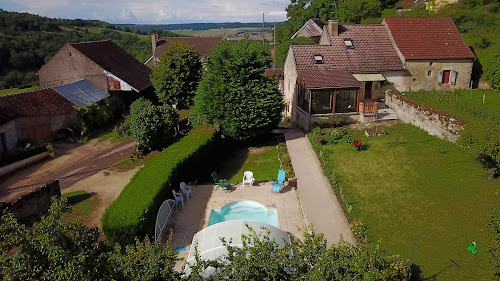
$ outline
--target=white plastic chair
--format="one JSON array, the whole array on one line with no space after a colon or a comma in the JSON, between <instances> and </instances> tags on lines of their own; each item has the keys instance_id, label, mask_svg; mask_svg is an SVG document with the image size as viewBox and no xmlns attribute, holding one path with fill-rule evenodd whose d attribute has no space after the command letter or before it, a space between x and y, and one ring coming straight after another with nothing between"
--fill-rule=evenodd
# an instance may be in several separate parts
<instances>
[{"instance_id":1,"label":"white plastic chair","mask_svg":"<svg viewBox=\"0 0 500 281\"><path fill-rule=\"evenodd\" d=\"M190 195L192 191L191 186L187 186L184 181L180 183L180 188L183 194L185 194L188 200L189 200L189 195Z\"/></svg>"},{"instance_id":2,"label":"white plastic chair","mask_svg":"<svg viewBox=\"0 0 500 281\"><path fill-rule=\"evenodd\" d=\"M177 206L177 202L181 202L182 206L184 207L183 201L183 197L182 193L178 193L173 190L172 191L172 192L174 196L176 203L175 201L175 206Z\"/></svg>"},{"instance_id":3,"label":"white plastic chair","mask_svg":"<svg viewBox=\"0 0 500 281\"><path fill-rule=\"evenodd\" d=\"M251 186L253 185L255 181L253 177L253 172L249 171L245 171L244 173L243 180L243 186L245 186L245 183L249 183L250 187Z\"/></svg>"}]
</instances>

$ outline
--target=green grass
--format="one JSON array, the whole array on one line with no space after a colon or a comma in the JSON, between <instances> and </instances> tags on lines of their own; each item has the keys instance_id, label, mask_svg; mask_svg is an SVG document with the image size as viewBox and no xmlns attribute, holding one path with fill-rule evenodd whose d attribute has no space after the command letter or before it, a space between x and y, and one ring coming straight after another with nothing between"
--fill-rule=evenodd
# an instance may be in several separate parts
<instances>
[{"instance_id":1,"label":"green grass","mask_svg":"<svg viewBox=\"0 0 500 281\"><path fill-rule=\"evenodd\" d=\"M24 92L30 91L38 89L38 86L35 86L31 87L22 89L16 88L6 89L0 90L0 96L7 95L9 95Z\"/></svg>"},{"instance_id":2,"label":"green grass","mask_svg":"<svg viewBox=\"0 0 500 281\"><path fill-rule=\"evenodd\" d=\"M119 132L112 131L102 136L97 140L100 142L102 142L107 140L111 138L111 142L114 143L118 143L132 138L132 136L127 135L123 136L118 133Z\"/></svg>"},{"instance_id":3,"label":"green grass","mask_svg":"<svg viewBox=\"0 0 500 281\"><path fill-rule=\"evenodd\" d=\"M189 117L189 114L193 111L189 109L182 109L184 110L180 110L178 111L179 115L179 119L181 119Z\"/></svg>"},{"instance_id":4,"label":"green grass","mask_svg":"<svg viewBox=\"0 0 500 281\"><path fill-rule=\"evenodd\" d=\"M352 200L354 216L362 221L367 227L369 240L377 242L390 254L400 255L405 258L410 258L412 242L408 239L413 238L421 247L415 249L414 263L420 267L423 277L433 280L488 280L489 264L487 220L488 212L495 202L500 200L500 180L487 178L485 169L472 157L455 144L444 141L410 125L397 125L385 128L390 135L366 138L363 131L356 131L351 133L368 145L368 151L356 152L351 146L343 144L322 146L323 150L330 152L325 160L330 162L339 178L339 184ZM472 256L465 248L473 241L477 242L479 253ZM457 263L461 268L454 265L451 260Z\"/></svg>"},{"instance_id":5,"label":"green grass","mask_svg":"<svg viewBox=\"0 0 500 281\"><path fill-rule=\"evenodd\" d=\"M169 30L176 33L182 36L193 36L212 37L223 36L223 34L228 37L236 37L238 33L242 32L246 32L261 33L263 29L259 28L233 28L229 29L219 29L197 30L190 29L174 30ZM265 32L265 36L266 40L273 41L273 34L272 29L266 27ZM238 35L238 37L243 37L243 35Z\"/></svg>"},{"instance_id":6,"label":"green grass","mask_svg":"<svg viewBox=\"0 0 500 281\"><path fill-rule=\"evenodd\" d=\"M77 191L61 195L66 198L69 204L71 204L73 209L71 213L67 215L66 219L70 221L75 219L80 218L84 220L91 211L94 204L94 199L92 198L92 194L90 194L85 191L81 190L82 191Z\"/></svg>"},{"instance_id":7,"label":"green grass","mask_svg":"<svg viewBox=\"0 0 500 281\"><path fill-rule=\"evenodd\" d=\"M419 103L424 104L439 110L443 111L472 123L477 122L481 122L481 120L494 118L500 122L500 92L493 90L482 90L478 89L473 91L468 90L448 92L408 92L403 95ZM484 105L483 102L483 95L484 97Z\"/></svg>"},{"instance_id":8,"label":"green grass","mask_svg":"<svg viewBox=\"0 0 500 281\"><path fill-rule=\"evenodd\" d=\"M223 160L221 164L217 169L218 174L222 178L228 179L231 184L241 183L245 171L252 171L256 181L269 181L274 178L275 179L280 168L280 164L278 156L278 150L276 144L258 147L251 147L242 149L234 150L227 158Z\"/></svg>"}]
</instances>

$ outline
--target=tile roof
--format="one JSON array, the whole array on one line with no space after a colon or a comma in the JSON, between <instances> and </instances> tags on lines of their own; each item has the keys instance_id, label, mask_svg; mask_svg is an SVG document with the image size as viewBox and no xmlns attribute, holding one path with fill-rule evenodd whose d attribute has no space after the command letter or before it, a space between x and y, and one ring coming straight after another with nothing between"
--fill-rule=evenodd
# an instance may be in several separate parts
<instances>
[{"instance_id":1,"label":"tile roof","mask_svg":"<svg viewBox=\"0 0 500 281\"><path fill-rule=\"evenodd\" d=\"M295 38L298 34L300 30L302 30L306 33L308 37L320 37L322 34L324 24L322 23L320 19L314 18L308 20L291 38L291 39Z\"/></svg>"},{"instance_id":2,"label":"tile roof","mask_svg":"<svg viewBox=\"0 0 500 281\"><path fill-rule=\"evenodd\" d=\"M337 88L356 87L360 87L361 85L348 71L341 69L305 69L297 71L302 80L304 81L308 88Z\"/></svg>"},{"instance_id":3,"label":"tile roof","mask_svg":"<svg viewBox=\"0 0 500 281\"><path fill-rule=\"evenodd\" d=\"M92 103L98 102L110 96L109 94L100 89L88 81L84 79L79 81L57 87L54 89L59 93L75 104L79 106L88 106Z\"/></svg>"},{"instance_id":4,"label":"tile roof","mask_svg":"<svg viewBox=\"0 0 500 281\"><path fill-rule=\"evenodd\" d=\"M61 95L52 88L48 88L44 89L40 89L32 91L3 96L0 96L0 125L2 120L6 120L9 121L8 118L12 119L16 117L25 116L57 115L75 113L73 103Z\"/></svg>"},{"instance_id":5,"label":"tile roof","mask_svg":"<svg viewBox=\"0 0 500 281\"><path fill-rule=\"evenodd\" d=\"M331 45L293 45L292 48L296 61L297 69L306 69L310 68L327 69L343 69L351 71L368 71L391 70L400 70L405 69L390 40L388 33L383 25L377 24L375 25L340 25L339 30L340 34L337 36L330 36ZM314 55L323 55L324 64L315 64ZM343 39L351 39L354 49L347 50Z\"/></svg>"},{"instance_id":6,"label":"tile roof","mask_svg":"<svg viewBox=\"0 0 500 281\"><path fill-rule=\"evenodd\" d=\"M385 23L397 47L405 59L440 59L463 58L475 58L475 56L461 38L451 18L385 18L383 24Z\"/></svg>"},{"instance_id":7,"label":"tile roof","mask_svg":"<svg viewBox=\"0 0 500 281\"><path fill-rule=\"evenodd\" d=\"M107 71L111 73L127 83L137 90L141 91L151 86L150 77L151 69L147 67L110 40L103 41L97 41L77 43L73 43L69 44L84 55Z\"/></svg>"},{"instance_id":8,"label":"tile roof","mask_svg":"<svg viewBox=\"0 0 500 281\"><path fill-rule=\"evenodd\" d=\"M215 48L223 38L221 37L160 37L158 40L155 55L157 57L161 56L168 48L169 44L173 41L177 41L182 42L186 44L193 45L198 53L202 55L206 55L210 54L211 49Z\"/></svg>"}]
</instances>

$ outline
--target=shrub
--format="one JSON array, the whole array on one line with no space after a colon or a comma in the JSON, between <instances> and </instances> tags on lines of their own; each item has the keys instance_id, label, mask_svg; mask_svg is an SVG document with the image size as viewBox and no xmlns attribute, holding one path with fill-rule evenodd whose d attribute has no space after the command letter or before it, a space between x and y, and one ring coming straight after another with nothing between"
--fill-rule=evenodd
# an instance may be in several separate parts
<instances>
[{"instance_id":1,"label":"shrub","mask_svg":"<svg viewBox=\"0 0 500 281\"><path fill-rule=\"evenodd\" d=\"M176 110L167 105L157 106L153 105L150 101L140 98L131 105L130 110L131 114L127 118L130 128L130 133L136 140L142 148L148 148L152 150L160 149L171 143L175 135L176 126L179 116Z\"/></svg>"},{"instance_id":2,"label":"shrub","mask_svg":"<svg viewBox=\"0 0 500 281\"><path fill-rule=\"evenodd\" d=\"M361 142L361 140L357 140L351 144L352 148L353 146L356 151L361 151L366 150L366 145Z\"/></svg>"},{"instance_id":3,"label":"shrub","mask_svg":"<svg viewBox=\"0 0 500 281\"><path fill-rule=\"evenodd\" d=\"M281 169L285 171L286 172L286 176L287 178L291 178L295 177L295 175L289 154L287 148L284 136L282 135L281 135L278 141L278 152L281 165Z\"/></svg>"},{"instance_id":4,"label":"shrub","mask_svg":"<svg viewBox=\"0 0 500 281\"><path fill-rule=\"evenodd\" d=\"M86 107L84 106L74 106L77 111L77 115L82 124L82 129L84 133L86 133L97 130L108 124L113 120L113 116L112 111L109 105L102 101L97 103L90 103L90 105Z\"/></svg>"},{"instance_id":5,"label":"shrub","mask_svg":"<svg viewBox=\"0 0 500 281\"><path fill-rule=\"evenodd\" d=\"M493 268L493 273L496 278L500 278L500 205L496 205L491 211L490 216L490 220L489 225L491 232L492 238L489 243L489 247L490 257Z\"/></svg>"},{"instance_id":6,"label":"shrub","mask_svg":"<svg viewBox=\"0 0 500 281\"><path fill-rule=\"evenodd\" d=\"M496 121L490 120L484 120L484 121L467 125L462 132L458 140L458 143L473 154L476 155L486 168L494 170L496 174L500 174L500 127Z\"/></svg>"},{"instance_id":7,"label":"shrub","mask_svg":"<svg viewBox=\"0 0 500 281\"><path fill-rule=\"evenodd\" d=\"M486 81L490 83L494 89L500 90L500 46L497 45L487 49L484 56L482 61L483 65L483 73L484 71L483 77Z\"/></svg>"},{"instance_id":8,"label":"shrub","mask_svg":"<svg viewBox=\"0 0 500 281\"><path fill-rule=\"evenodd\" d=\"M171 190L178 187L179 181L195 180L198 176L210 173L212 168L210 164L216 165L212 159L216 159L214 146L215 140L215 132L212 128L201 127L193 130L178 142L168 147L149 162L135 175L116 200L106 211L102 220L102 227L107 239L112 242L131 243L136 236L153 235L156 216L159 208L163 201L172 196Z\"/></svg>"}]
</instances>

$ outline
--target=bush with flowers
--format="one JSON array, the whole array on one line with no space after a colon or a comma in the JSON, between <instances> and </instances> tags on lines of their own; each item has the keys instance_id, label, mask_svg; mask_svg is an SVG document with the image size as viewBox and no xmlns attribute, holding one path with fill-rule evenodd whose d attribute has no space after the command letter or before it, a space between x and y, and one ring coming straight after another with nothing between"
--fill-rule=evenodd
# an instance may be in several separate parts
<instances>
[{"instance_id":1,"label":"bush with flowers","mask_svg":"<svg viewBox=\"0 0 500 281\"><path fill-rule=\"evenodd\" d=\"M362 140L356 140L355 142L351 143L351 146L354 147L355 150L360 151L366 150L367 146L360 141Z\"/></svg>"}]
</instances>

